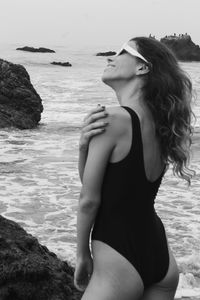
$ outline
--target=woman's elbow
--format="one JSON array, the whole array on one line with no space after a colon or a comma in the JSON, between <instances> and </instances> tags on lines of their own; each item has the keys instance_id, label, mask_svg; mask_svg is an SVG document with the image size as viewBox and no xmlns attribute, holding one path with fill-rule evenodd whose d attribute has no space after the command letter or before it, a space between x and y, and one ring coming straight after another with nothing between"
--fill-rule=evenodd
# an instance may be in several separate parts
<instances>
[{"instance_id":1,"label":"woman's elbow","mask_svg":"<svg viewBox=\"0 0 200 300\"><path fill-rule=\"evenodd\" d=\"M90 193L85 193L81 192L80 195L79 200L79 204L80 208L82 208L84 210L96 210L98 207L100 203L100 194L96 193L95 194L95 195L91 193L89 194Z\"/></svg>"}]
</instances>

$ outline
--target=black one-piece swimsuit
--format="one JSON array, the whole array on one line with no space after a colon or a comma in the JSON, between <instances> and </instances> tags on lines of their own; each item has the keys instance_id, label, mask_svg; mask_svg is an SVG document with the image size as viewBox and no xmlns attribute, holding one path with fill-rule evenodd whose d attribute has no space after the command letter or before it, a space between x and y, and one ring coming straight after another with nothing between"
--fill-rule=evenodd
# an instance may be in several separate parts
<instances>
[{"instance_id":1,"label":"black one-piece swimsuit","mask_svg":"<svg viewBox=\"0 0 200 300\"><path fill-rule=\"evenodd\" d=\"M143 148L140 121L136 112L127 106L121 106L129 112L132 120L132 142L131 147L126 157L117 162L108 162L104 176L101 192L101 201L91 233L91 239L99 240L107 244L113 248L126 258L136 269L141 277L145 288L163 279L168 270L169 264L169 255L166 236L165 229L161 220L154 208L154 201L164 174L164 170L158 179L152 182L147 179L144 166Z\"/></svg>"}]
</instances>

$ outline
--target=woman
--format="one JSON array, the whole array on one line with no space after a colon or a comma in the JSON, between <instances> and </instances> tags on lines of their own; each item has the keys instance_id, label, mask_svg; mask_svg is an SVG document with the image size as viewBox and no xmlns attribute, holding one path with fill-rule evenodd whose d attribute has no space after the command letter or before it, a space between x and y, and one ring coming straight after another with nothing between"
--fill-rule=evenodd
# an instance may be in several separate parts
<instances>
[{"instance_id":1,"label":"woman","mask_svg":"<svg viewBox=\"0 0 200 300\"><path fill-rule=\"evenodd\" d=\"M169 246L163 224L154 208L154 201L164 174L168 168L169 163L173 163L173 173L189 182L193 174L188 165L192 131L191 122L191 110L192 84L178 64L177 60L169 49L157 40L144 37L136 37L127 42L116 55L108 59L108 64L102 76L102 81L115 91L120 106L107 108L108 115L104 116L95 110L86 118L80 142L79 168L82 185L79 202L77 220L77 258L74 279L74 283L78 290L85 291L81 300L169 300L173 299L178 285L179 273L175 259ZM89 245L91 228L91 253Z\"/></svg>"}]
</instances>

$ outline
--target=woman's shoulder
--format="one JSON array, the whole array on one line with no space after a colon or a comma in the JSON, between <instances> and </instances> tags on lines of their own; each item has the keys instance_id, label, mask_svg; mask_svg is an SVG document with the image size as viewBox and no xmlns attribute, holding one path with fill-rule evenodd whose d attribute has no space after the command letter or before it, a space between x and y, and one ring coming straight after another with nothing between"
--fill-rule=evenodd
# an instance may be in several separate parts
<instances>
[{"instance_id":1,"label":"woman's shoulder","mask_svg":"<svg viewBox=\"0 0 200 300\"><path fill-rule=\"evenodd\" d=\"M110 125L112 132L118 134L116 135L122 134L126 131L127 127L127 122L128 122L130 117L127 114L124 109L120 106L109 106L111 107L106 107L106 111L108 112L108 116L106 117L106 121L108 121Z\"/></svg>"},{"instance_id":2,"label":"woman's shoulder","mask_svg":"<svg viewBox=\"0 0 200 300\"><path fill-rule=\"evenodd\" d=\"M117 106L106 106L106 110L110 113L114 115L119 115L117 114L121 115L125 115L122 113L125 111L123 107L119 105Z\"/></svg>"}]
</instances>

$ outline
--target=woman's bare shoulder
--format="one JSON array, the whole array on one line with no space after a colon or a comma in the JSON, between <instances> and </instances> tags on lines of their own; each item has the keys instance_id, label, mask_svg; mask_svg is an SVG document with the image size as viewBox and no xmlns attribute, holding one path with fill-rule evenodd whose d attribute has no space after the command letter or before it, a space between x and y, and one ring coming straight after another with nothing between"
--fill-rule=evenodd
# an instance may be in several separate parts
<instances>
[{"instance_id":1,"label":"woman's bare shoulder","mask_svg":"<svg viewBox=\"0 0 200 300\"><path fill-rule=\"evenodd\" d=\"M125 110L119 105L117 106L110 106L106 107L106 109L108 112L109 113L114 114L112 115L117 115L117 114L121 115L125 115L123 113Z\"/></svg>"},{"instance_id":2,"label":"woman's bare shoulder","mask_svg":"<svg viewBox=\"0 0 200 300\"><path fill-rule=\"evenodd\" d=\"M125 111L121 106L109 106L111 107L106 107L106 111L108 112L108 116L106 117L106 121L108 121L111 127L111 130L118 135L121 134L123 134L127 128L127 123L129 119L129 117Z\"/></svg>"}]
</instances>

